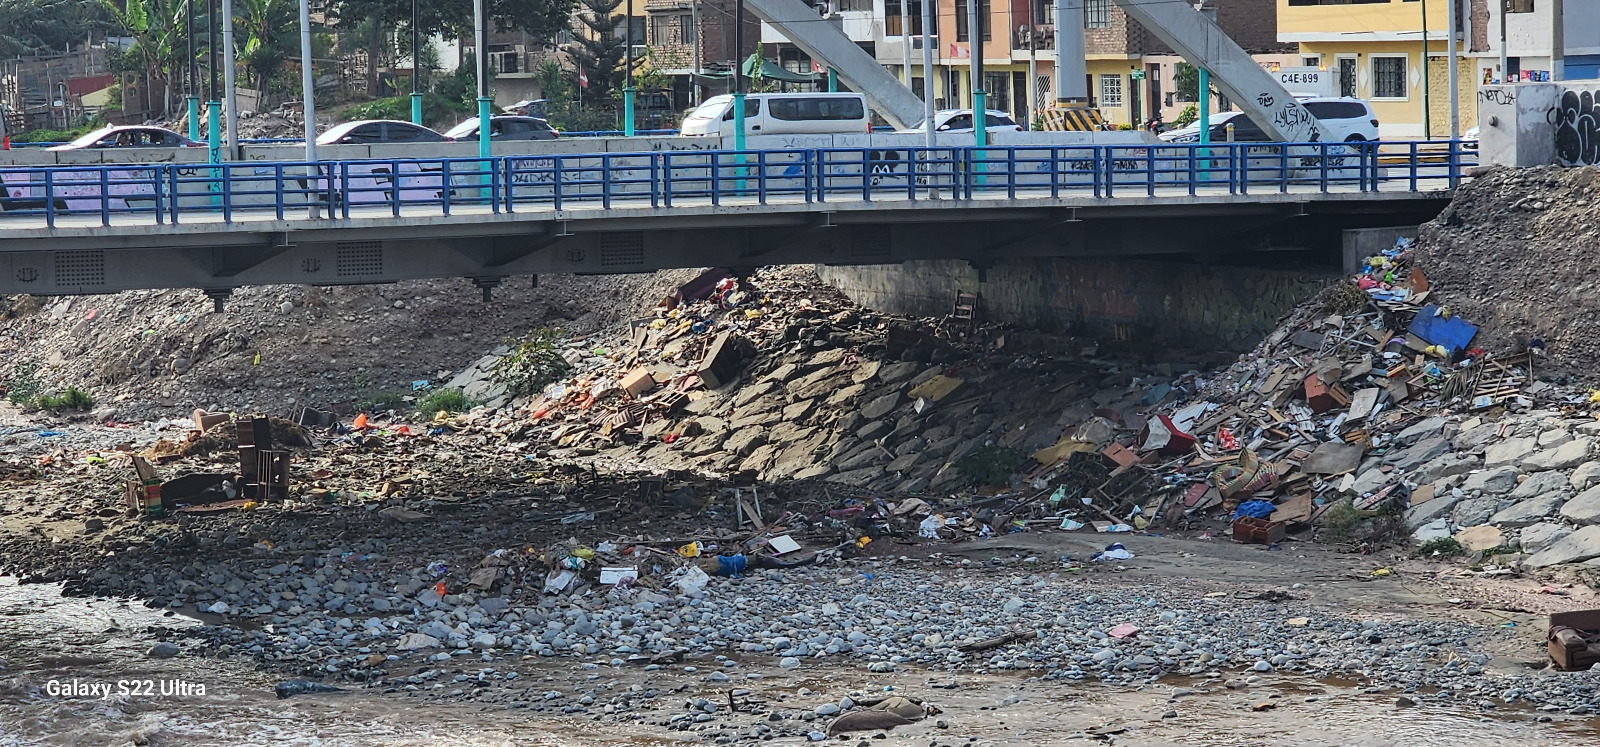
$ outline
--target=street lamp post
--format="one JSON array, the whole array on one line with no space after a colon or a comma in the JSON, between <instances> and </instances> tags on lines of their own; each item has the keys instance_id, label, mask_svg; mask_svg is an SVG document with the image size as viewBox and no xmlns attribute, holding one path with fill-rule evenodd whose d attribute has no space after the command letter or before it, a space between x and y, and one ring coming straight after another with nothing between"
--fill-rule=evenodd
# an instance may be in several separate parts
<instances>
[{"instance_id":1,"label":"street lamp post","mask_svg":"<svg viewBox=\"0 0 1600 747\"><path fill-rule=\"evenodd\" d=\"M217 164L220 160L220 147L221 131L220 124L221 106L218 96L218 35L217 0L207 0L208 4L209 30L209 43L208 48L210 68L207 95L207 128L208 162Z\"/></svg>"},{"instance_id":2,"label":"street lamp post","mask_svg":"<svg viewBox=\"0 0 1600 747\"><path fill-rule=\"evenodd\" d=\"M223 27L222 31L224 66L224 109L226 124L226 140L229 150L229 160L236 160L240 155L237 128L237 118L235 44L233 26L233 0L222 0Z\"/></svg>"},{"instance_id":3,"label":"street lamp post","mask_svg":"<svg viewBox=\"0 0 1600 747\"><path fill-rule=\"evenodd\" d=\"M488 41L488 18L484 0L474 0L475 32L477 40L476 64L477 68L477 95L479 156L487 160L491 157L491 101L488 84L488 72L489 68L487 55ZM483 168L486 172L489 166L486 160Z\"/></svg>"},{"instance_id":4,"label":"street lamp post","mask_svg":"<svg viewBox=\"0 0 1600 747\"><path fill-rule=\"evenodd\" d=\"M633 73L633 45L632 41L633 17L633 5L632 0L626 0L626 17L624 33L625 49L624 122L624 135L630 137L635 136L635 124L634 120L635 96Z\"/></svg>"},{"instance_id":5,"label":"street lamp post","mask_svg":"<svg viewBox=\"0 0 1600 747\"><path fill-rule=\"evenodd\" d=\"M423 95L420 90L420 63L419 0L412 0L411 28L412 44L412 64L411 121L415 124L422 125L422 103Z\"/></svg>"},{"instance_id":6,"label":"street lamp post","mask_svg":"<svg viewBox=\"0 0 1600 747\"><path fill-rule=\"evenodd\" d=\"M188 62L187 67L188 77L186 89L186 104L188 119L188 138L197 142L200 138L199 131L199 99L196 91L198 78L197 74L196 53L194 31L194 17L193 0L186 0L186 25L188 48Z\"/></svg>"},{"instance_id":7,"label":"street lamp post","mask_svg":"<svg viewBox=\"0 0 1600 747\"><path fill-rule=\"evenodd\" d=\"M983 89L983 45L979 11L983 0L967 0L969 29L969 56L972 93L975 145L980 148L987 145L986 119L986 93ZM982 154L974 154L981 160Z\"/></svg>"},{"instance_id":8,"label":"street lamp post","mask_svg":"<svg viewBox=\"0 0 1600 747\"><path fill-rule=\"evenodd\" d=\"M307 188L314 191L317 187L317 162L314 92L313 56L309 10L309 0L299 0L299 21L300 25L304 123L305 158L307 162ZM319 218L318 203L314 195L307 194L308 216L312 219Z\"/></svg>"},{"instance_id":9,"label":"street lamp post","mask_svg":"<svg viewBox=\"0 0 1600 747\"><path fill-rule=\"evenodd\" d=\"M734 99L735 151L745 151L745 95L742 68L745 61L742 56L744 29L744 0L738 0L736 10L736 18L734 52Z\"/></svg>"}]
</instances>

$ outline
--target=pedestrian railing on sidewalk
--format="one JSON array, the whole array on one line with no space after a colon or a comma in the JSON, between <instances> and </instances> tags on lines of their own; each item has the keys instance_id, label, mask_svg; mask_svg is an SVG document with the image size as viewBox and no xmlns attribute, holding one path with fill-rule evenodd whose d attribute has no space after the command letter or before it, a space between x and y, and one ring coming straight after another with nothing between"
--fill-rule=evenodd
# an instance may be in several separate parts
<instances>
[{"instance_id":1,"label":"pedestrian railing on sidewalk","mask_svg":"<svg viewBox=\"0 0 1600 747\"><path fill-rule=\"evenodd\" d=\"M1437 191L1453 189L1476 162L1476 153L1457 142L1258 143L1042 146L833 148L738 151L687 151L345 161L20 167L0 169L0 232L7 216L42 216L51 228L64 216L96 216L107 227L119 216L142 216L158 224L205 220L339 218L378 216L447 216L464 208L495 213L531 210L825 202L915 201L932 198L979 201L1082 197L1241 196L1266 192L1320 194L1387 191Z\"/></svg>"}]
</instances>

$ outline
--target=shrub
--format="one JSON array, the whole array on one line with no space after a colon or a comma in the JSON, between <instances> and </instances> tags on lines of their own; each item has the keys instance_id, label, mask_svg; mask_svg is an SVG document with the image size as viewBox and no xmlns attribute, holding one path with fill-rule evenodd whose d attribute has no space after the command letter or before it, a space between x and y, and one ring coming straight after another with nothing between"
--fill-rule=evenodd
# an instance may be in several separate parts
<instances>
[{"instance_id":1,"label":"shrub","mask_svg":"<svg viewBox=\"0 0 1600 747\"><path fill-rule=\"evenodd\" d=\"M507 395L513 397L535 393L561 378L569 368L558 347L559 330L539 329L530 332L521 339L509 343L511 350L494 363L490 371L490 380L506 388Z\"/></svg>"},{"instance_id":2,"label":"shrub","mask_svg":"<svg viewBox=\"0 0 1600 747\"><path fill-rule=\"evenodd\" d=\"M448 388L432 391L417 402L416 410L419 414L430 417L439 412L458 413L467 411L478 405L479 401L465 394L463 390L458 388Z\"/></svg>"},{"instance_id":3,"label":"shrub","mask_svg":"<svg viewBox=\"0 0 1600 747\"><path fill-rule=\"evenodd\" d=\"M16 364L11 375L5 382L8 398L12 404L24 407L30 406L42 390L42 386L38 379L38 364L30 362Z\"/></svg>"},{"instance_id":4,"label":"shrub","mask_svg":"<svg viewBox=\"0 0 1600 747\"><path fill-rule=\"evenodd\" d=\"M1443 557L1454 557L1464 555L1465 550L1458 541L1450 537L1442 537L1428 541L1417 548L1413 554L1417 558Z\"/></svg>"},{"instance_id":5,"label":"shrub","mask_svg":"<svg viewBox=\"0 0 1600 747\"><path fill-rule=\"evenodd\" d=\"M65 410L87 411L94 407L95 402L92 396L76 386L71 386L61 395L46 395L37 397L33 402L34 406L39 409L57 412Z\"/></svg>"}]
</instances>

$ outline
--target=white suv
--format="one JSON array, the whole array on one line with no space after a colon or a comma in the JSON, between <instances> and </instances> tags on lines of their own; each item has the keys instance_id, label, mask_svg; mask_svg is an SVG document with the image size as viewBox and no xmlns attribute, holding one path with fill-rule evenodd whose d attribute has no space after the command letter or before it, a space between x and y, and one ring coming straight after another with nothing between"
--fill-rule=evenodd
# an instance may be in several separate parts
<instances>
[{"instance_id":1,"label":"white suv","mask_svg":"<svg viewBox=\"0 0 1600 747\"><path fill-rule=\"evenodd\" d=\"M1368 101L1352 98L1302 98L1298 101L1317 119L1321 129L1328 134L1324 141L1337 142L1355 142L1377 140L1379 122ZM1235 111L1213 114L1210 118L1210 141L1219 143L1229 141L1228 125L1233 125L1231 140L1235 142L1264 142L1272 139L1242 112ZM1165 142L1180 143L1198 142L1199 130L1197 123L1163 133L1158 137Z\"/></svg>"}]
</instances>

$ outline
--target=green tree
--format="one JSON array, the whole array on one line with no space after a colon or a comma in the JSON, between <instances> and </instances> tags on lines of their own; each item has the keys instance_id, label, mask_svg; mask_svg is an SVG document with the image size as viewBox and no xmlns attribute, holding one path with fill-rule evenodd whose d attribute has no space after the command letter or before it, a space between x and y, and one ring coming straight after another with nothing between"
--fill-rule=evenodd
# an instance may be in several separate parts
<instances>
[{"instance_id":1,"label":"green tree","mask_svg":"<svg viewBox=\"0 0 1600 747\"><path fill-rule=\"evenodd\" d=\"M168 115L173 100L172 81L174 71L181 69L180 46L185 43L184 25L187 13L187 0L120 0L100 0L102 9L110 19L112 27L133 39L133 44L122 56L129 71L139 73L144 80L144 106L149 111ZM159 102L154 96L160 90Z\"/></svg>"},{"instance_id":2,"label":"green tree","mask_svg":"<svg viewBox=\"0 0 1600 747\"><path fill-rule=\"evenodd\" d=\"M53 51L64 51L71 43L80 43L93 34L108 29L105 14L97 0L0 0L0 56L5 58L46 53Z\"/></svg>"},{"instance_id":3,"label":"green tree","mask_svg":"<svg viewBox=\"0 0 1600 747\"><path fill-rule=\"evenodd\" d=\"M584 92L584 98L598 101L612 99L625 83L624 67L626 54L626 43L615 31L624 23L625 16L616 12L624 0L581 0L582 12L577 19L588 33L576 33L567 51L577 65L586 73L589 83Z\"/></svg>"},{"instance_id":4,"label":"green tree","mask_svg":"<svg viewBox=\"0 0 1600 747\"><path fill-rule=\"evenodd\" d=\"M244 40L237 51L237 55L255 89L265 95L271 81L279 76L287 60L299 52L297 8L293 0L239 0L235 10L235 32Z\"/></svg>"}]
</instances>

